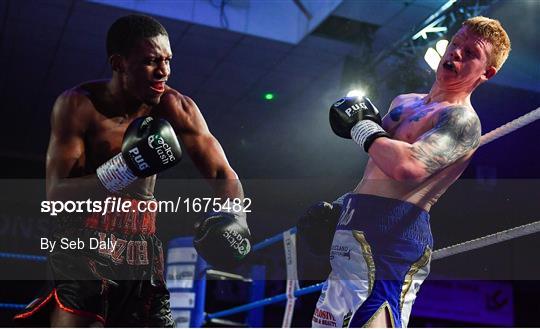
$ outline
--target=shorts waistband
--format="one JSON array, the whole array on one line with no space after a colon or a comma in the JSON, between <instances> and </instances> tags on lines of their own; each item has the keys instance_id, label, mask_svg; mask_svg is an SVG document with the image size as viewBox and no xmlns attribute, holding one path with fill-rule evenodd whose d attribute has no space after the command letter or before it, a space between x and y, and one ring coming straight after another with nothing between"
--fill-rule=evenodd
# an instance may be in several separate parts
<instances>
[{"instance_id":1,"label":"shorts waistband","mask_svg":"<svg viewBox=\"0 0 540 329\"><path fill-rule=\"evenodd\" d=\"M383 234L389 236L413 240L433 245L433 241L429 221L429 213L423 209L409 202L372 195L362 194L350 194L344 200L343 207L337 229L368 231L372 234Z\"/></svg>"},{"instance_id":2,"label":"shorts waistband","mask_svg":"<svg viewBox=\"0 0 540 329\"><path fill-rule=\"evenodd\" d=\"M154 235L156 230L155 219L155 213L135 213L108 213L104 215L96 214L92 214L85 219L84 227L100 231L109 232L120 232L129 235L139 234L146 235Z\"/></svg>"},{"instance_id":3,"label":"shorts waistband","mask_svg":"<svg viewBox=\"0 0 540 329\"><path fill-rule=\"evenodd\" d=\"M156 212L139 212L138 203L148 201L135 199L129 199L131 207L125 211L109 211L104 214L95 212L86 214L82 216L77 216L69 215L62 218L58 218L58 223L61 227L84 228L104 232L116 232L128 235L134 235L138 234L147 235L153 235L156 231Z\"/></svg>"}]
</instances>

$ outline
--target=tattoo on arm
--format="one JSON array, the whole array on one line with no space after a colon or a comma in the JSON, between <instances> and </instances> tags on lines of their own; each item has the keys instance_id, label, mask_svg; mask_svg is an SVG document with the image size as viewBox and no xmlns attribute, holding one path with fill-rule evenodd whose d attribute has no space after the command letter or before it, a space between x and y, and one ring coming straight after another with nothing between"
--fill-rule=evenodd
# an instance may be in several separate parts
<instances>
[{"instance_id":1,"label":"tattoo on arm","mask_svg":"<svg viewBox=\"0 0 540 329\"><path fill-rule=\"evenodd\" d=\"M413 156L424 164L427 172L432 174L455 162L457 160L476 148L479 144L481 133L481 126L478 117L470 110L462 106L451 106L443 110L434 128L423 134L418 141L413 144L412 151Z\"/></svg>"}]
</instances>

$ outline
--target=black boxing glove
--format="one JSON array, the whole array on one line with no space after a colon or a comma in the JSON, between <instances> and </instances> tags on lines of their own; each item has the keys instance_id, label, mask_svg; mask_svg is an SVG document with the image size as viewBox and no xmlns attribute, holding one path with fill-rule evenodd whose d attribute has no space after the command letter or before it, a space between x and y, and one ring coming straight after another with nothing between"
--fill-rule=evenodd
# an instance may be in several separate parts
<instances>
[{"instance_id":1,"label":"black boxing glove","mask_svg":"<svg viewBox=\"0 0 540 329\"><path fill-rule=\"evenodd\" d=\"M356 142L367 152L375 139L381 137L389 137L389 134L381 127L382 121L378 110L367 97L346 97L339 100L330 107L330 124L333 131L339 136L345 138L352 139Z\"/></svg>"},{"instance_id":2,"label":"black boxing glove","mask_svg":"<svg viewBox=\"0 0 540 329\"><path fill-rule=\"evenodd\" d=\"M247 256L251 250L251 236L250 231L247 225L245 213L241 211L236 212L213 212L208 214L203 220L196 223L195 227L194 246L200 256L201 256L212 266L216 268L227 269L231 269L239 265Z\"/></svg>"},{"instance_id":3,"label":"black boxing glove","mask_svg":"<svg viewBox=\"0 0 540 329\"><path fill-rule=\"evenodd\" d=\"M305 241L308 251L317 256L329 256L330 249L337 224L340 214L342 208L338 205L334 206L333 204L322 201L310 206L297 222L297 230L299 239Z\"/></svg>"},{"instance_id":4,"label":"black boxing glove","mask_svg":"<svg viewBox=\"0 0 540 329\"><path fill-rule=\"evenodd\" d=\"M173 128L165 119L155 119L149 116L136 118L128 127L125 133L121 152L97 168L97 176L106 189L112 192L116 192L120 191L140 177L148 177L171 167L178 163L181 159L182 153L179 143Z\"/></svg>"},{"instance_id":5,"label":"black boxing glove","mask_svg":"<svg viewBox=\"0 0 540 329\"><path fill-rule=\"evenodd\" d=\"M329 256L331 246L335 232L336 227L340 217L344 199L351 193L346 193L331 203L325 202L320 202L310 207L299 220L297 223L298 234L299 238L305 240L309 251L318 256Z\"/></svg>"}]
</instances>

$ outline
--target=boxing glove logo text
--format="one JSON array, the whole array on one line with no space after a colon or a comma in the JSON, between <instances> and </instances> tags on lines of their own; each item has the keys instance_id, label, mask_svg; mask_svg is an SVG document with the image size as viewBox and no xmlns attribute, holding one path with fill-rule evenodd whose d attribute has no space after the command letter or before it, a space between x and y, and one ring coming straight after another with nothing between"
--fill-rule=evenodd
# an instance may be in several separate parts
<instances>
[{"instance_id":1,"label":"boxing glove logo text","mask_svg":"<svg viewBox=\"0 0 540 329\"><path fill-rule=\"evenodd\" d=\"M176 158L175 157L172 151L172 149L164 140L160 135L157 134L148 136L148 143L149 147L155 150L163 165L165 165L170 162L174 162Z\"/></svg>"},{"instance_id":2,"label":"boxing glove logo text","mask_svg":"<svg viewBox=\"0 0 540 329\"><path fill-rule=\"evenodd\" d=\"M229 244L229 246L238 251L239 255L236 255L236 257L240 258L248 254L251 248L249 240L243 237L240 233L233 229L227 229L223 234Z\"/></svg>"},{"instance_id":3,"label":"boxing glove logo text","mask_svg":"<svg viewBox=\"0 0 540 329\"><path fill-rule=\"evenodd\" d=\"M345 110L345 113L350 117L352 116L361 109L363 110L367 110L367 107L365 103L363 101L362 103L358 103L354 104Z\"/></svg>"},{"instance_id":4,"label":"boxing glove logo text","mask_svg":"<svg viewBox=\"0 0 540 329\"><path fill-rule=\"evenodd\" d=\"M140 153L138 148L136 147L133 148L128 151L128 152L137 165L138 169L141 171L145 170L145 169L149 168L149 166L145 161L141 154Z\"/></svg>"}]
</instances>

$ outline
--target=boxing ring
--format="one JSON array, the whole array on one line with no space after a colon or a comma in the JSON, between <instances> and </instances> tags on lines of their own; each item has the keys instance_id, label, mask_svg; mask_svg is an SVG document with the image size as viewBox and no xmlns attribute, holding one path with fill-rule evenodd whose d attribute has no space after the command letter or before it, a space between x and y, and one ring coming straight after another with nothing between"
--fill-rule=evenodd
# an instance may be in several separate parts
<instances>
[{"instance_id":1,"label":"boxing ring","mask_svg":"<svg viewBox=\"0 0 540 329\"><path fill-rule=\"evenodd\" d=\"M455 255L485 247L517 238L540 232L540 221L536 221L509 229L446 247L433 251L432 260L440 260ZM212 319L224 317L238 313L248 311L252 309L284 301L289 297L287 293L283 293L254 302L240 306L213 313L206 314L206 319ZM319 283L313 285L301 288L294 291L294 297L299 297L308 294L320 291L322 287L323 283ZM284 232L267 239L256 245L259 250L271 244L284 240ZM295 227L287 231L291 234L297 231Z\"/></svg>"},{"instance_id":2,"label":"boxing ring","mask_svg":"<svg viewBox=\"0 0 540 329\"><path fill-rule=\"evenodd\" d=\"M206 276L211 276L244 281L257 286L258 293L252 294L252 297L261 297L261 281L264 282L264 268L256 267L252 272L252 278L246 278L237 274L218 271L207 267L203 259L192 254L177 256L189 260L181 262L171 260L172 245L169 243L169 254L166 262L168 279L167 283L171 292L171 306L174 311L190 312L188 324L197 327L209 322L236 325L246 325L223 319L229 316L244 312L251 312L269 305L286 301L285 310L281 327L290 327L294 310L295 300L300 297L320 291L324 283L320 283L300 288L297 272L296 249L296 239L297 231L294 227L270 237L252 246L252 252L256 253L272 245L280 243L284 245L287 275L285 292L273 296L256 299L242 305L211 313L204 312L204 294L206 287ZM540 221L532 221L527 224L515 227L435 250L432 255L432 260L437 261L449 257L540 232ZM485 145L540 118L540 107L482 136L480 145ZM171 285L169 281L171 266L188 266L193 266L192 286ZM15 260L41 263L46 261L46 256L0 252L0 259L11 259ZM192 298L190 306L175 307L174 303L175 289L187 290ZM0 310L19 310L25 308L26 304L11 303L0 300ZM181 248L195 249L189 246L190 238L183 238ZM261 326L260 318L255 321L248 321L248 325ZM204 273L200 276L194 274L198 272L195 268L200 268ZM180 278L182 282L186 282L185 278ZM258 315L254 312L252 319Z\"/></svg>"},{"instance_id":3,"label":"boxing ring","mask_svg":"<svg viewBox=\"0 0 540 329\"><path fill-rule=\"evenodd\" d=\"M470 251L540 232L540 221L536 221L530 223L453 245L433 251L432 260L439 260ZM224 320L222 318L285 301L290 305L294 306L294 300L299 297L312 293L319 292L322 288L323 282L316 284L291 290L284 293L268 297L239 306L212 313L204 313L202 309L196 308L197 316L201 325L206 322L212 322L238 324ZM287 241L294 241L296 234L296 226L290 229L261 241L253 246L253 252L257 252L269 246L279 243L287 243ZM0 258L4 258L17 259L22 261L41 262L45 261L47 257L26 254L6 253L0 253ZM25 308L27 304L7 303L0 303L0 309L15 310L20 310ZM292 316L294 311L294 307L288 307L285 313L283 327L290 327ZM214 274L220 275L230 279L244 280L248 282L254 282L232 273L217 271ZM296 258L295 242L285 246L285 250L290 252L291 258ZM298 283L298 278L290 275L288 270L287 285L288 288ZM286 263L289 270L291 262ZM206 271L213 271L209 267ZM297 271L293 267L292 271Z\"/></svg>"}]
</instances>

